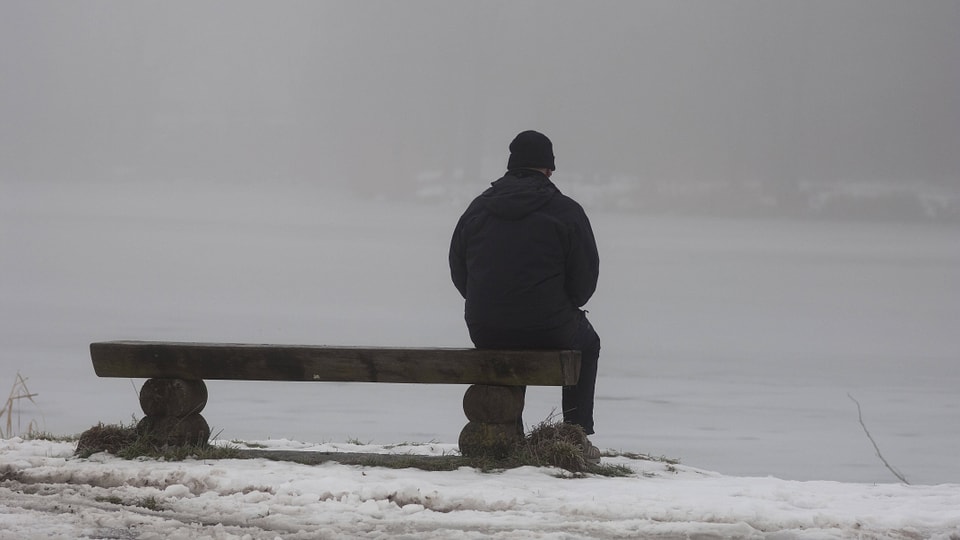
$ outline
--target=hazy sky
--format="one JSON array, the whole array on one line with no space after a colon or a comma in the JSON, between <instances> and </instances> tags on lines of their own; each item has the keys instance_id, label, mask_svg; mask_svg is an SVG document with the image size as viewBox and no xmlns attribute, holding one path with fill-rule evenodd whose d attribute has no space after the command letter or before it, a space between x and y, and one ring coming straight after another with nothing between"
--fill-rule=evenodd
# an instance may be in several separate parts
<instances>
[{"instance_id":1,"label":"hazy sky","mask_svg":"<svg viewBox=\"0 0 960 540\"><path fill-rule=\"evenodd\" d=\"M418 173L430 170L453 176L459 168L469 177L496 175L505 165L507 144L516 131L542 129L554 140L559 171L603 178L619 173L654 180L875 180L956 185L960 176L960 3L955 0L666 1L325 1L281 2L193 1L173 2L0 0L0 179L129 178L313 178L322 183L357 182L367 186L407 186Z\"/></svg>"}]
</instances>

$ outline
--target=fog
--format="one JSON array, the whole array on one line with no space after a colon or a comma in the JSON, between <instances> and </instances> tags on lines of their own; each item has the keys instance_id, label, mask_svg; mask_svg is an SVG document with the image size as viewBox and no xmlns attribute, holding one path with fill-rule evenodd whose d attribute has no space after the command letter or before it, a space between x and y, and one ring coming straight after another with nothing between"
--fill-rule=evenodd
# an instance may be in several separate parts
<instances>
[{"instance_id":1,"label":"fog","mask_svg":"<svg viewBox=\"0 0 960 540\"><path fill-rule=\"evenodd\" d=\"M118 339L225 341L387 346L469 346L460 298L449 279L445 252L455 222L469 200L505 169L508 142L521 129L539 129L553 138L557 159L556 185L583 203L595 226L602 261L600 284L588 307L603 342L597 396L598 446L681 458L688 464L734 474L865 481L891 480L858 426L853 393L887 456L917 483L957 482L956 394L960 315L960 3L872 1L742 2L62 2L0 1L0 392L21 372L38 397L17 414L55 433L76 433L97 422L127 421L139 409L128 381L95 378L86 349L91 341ZM205 415L224 439L289 437L309 441L455 441L463 422L460 387L214 383ZM559 403L551 389L530 389L525 421L544 420Z\"/></svg>"},{"instance_id":2,"label":"fog","mask_svg":"<svg viewBox=\"0 0 960 540\"><path fill-rule=\"evenodd\" d=\"M781 211L807 203L807 190L840 183L868 183L938 194L960 184L960 4L953 1L533 2L529 1L287 2L47 2L5 1L0 8L0 172L4 181L100 178L139 182L181 178L238 182L296 179L321 185L347 185L363 192L397 196L414 192L429 179L477 184L503 171L508 140L521 129L536 128L554 138L560 170L571 180L628 189L645 209L679 202L661 195L679 185L713 184L770 201Z\"/></svg>"}]
</instances>

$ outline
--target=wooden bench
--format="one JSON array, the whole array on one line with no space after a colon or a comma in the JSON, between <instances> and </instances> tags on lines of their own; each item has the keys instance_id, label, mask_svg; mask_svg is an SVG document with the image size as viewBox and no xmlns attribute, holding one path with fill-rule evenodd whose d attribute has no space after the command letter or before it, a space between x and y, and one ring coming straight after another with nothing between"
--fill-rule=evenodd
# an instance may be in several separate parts
<instances>
[{"instance_id":1,"label":"wooden bench","mask_svg":"<svg viewBox=\"0 0 960 540\"><path fill-rule=\"evenodd\" d=\"M464 396L463 406L468 422L458 437L463 456L502 455L523 436L522 415L525 386L561 386L575 384L579 376L580 351L549 350L490 350L434 348L368 348L287 345L113 341L92 343L90 349L95 372L100 377L145 378L139 397L145 415L136 428L164 445L206 444L210 434L209 426L201 414L208 396L204 380L230 380L466 384L470 385Z\"/></svg>"}]
</instances>

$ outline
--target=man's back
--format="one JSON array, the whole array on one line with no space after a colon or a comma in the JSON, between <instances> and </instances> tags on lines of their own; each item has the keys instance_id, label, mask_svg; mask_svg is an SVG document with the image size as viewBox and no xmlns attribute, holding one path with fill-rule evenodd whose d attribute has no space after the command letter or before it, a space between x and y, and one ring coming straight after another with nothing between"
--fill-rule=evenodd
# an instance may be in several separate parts
<instances>
[{"instance_id":1,"label":"man's back","mask_svg":"<svg viewBox=\"0 0 960 540\"><path fill-rule=\"evenodd\" d=\"M562 194L542 172L528 169L516 169L509 172L473 201L458 223L451 242L450 265L454 283L466 300L465 315L468 326L507 330L540 331L557 330L563 335L572 336L580 317L579 307L585 304L596 288L598 269L597 248L588 219L579 204Z\"/></svg>"}]
</instances>

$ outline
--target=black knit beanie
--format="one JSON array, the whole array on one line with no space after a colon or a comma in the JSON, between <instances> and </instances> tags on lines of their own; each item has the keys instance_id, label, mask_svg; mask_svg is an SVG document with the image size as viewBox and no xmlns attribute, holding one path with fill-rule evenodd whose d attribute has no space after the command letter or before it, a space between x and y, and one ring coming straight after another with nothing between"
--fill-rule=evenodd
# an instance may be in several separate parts
<instances>
[{"instance_id":1,"label":"black knit beanie","mask_svg":"<svg viewBox=\"0 0 960 540\"><path fill-rule=\"evenodd\" d=\"M542 168L555 170L555 160L551 141L544 135L536 131L530 130L519 133L510 144L509 149L511 153L508 161L507 170L519 168Z\"/></svg>"}]
</instances>

